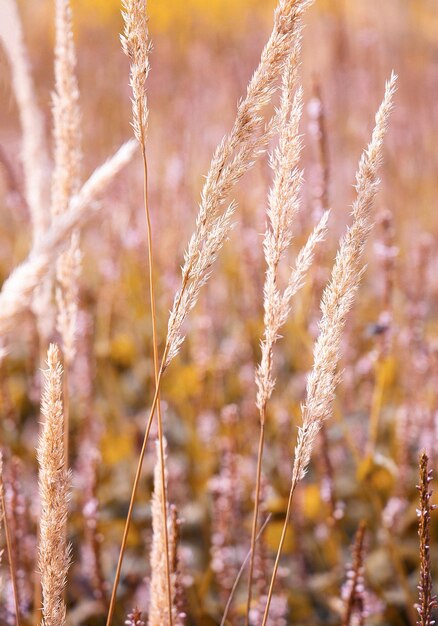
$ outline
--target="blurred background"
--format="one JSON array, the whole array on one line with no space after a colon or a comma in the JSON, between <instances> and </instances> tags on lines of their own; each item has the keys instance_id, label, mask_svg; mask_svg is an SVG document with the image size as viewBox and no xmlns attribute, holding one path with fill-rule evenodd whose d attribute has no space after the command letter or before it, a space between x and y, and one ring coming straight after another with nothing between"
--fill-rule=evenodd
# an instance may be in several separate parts
<instances>
[{"instance_id":1,"label":"blurred background","mask_svg":"<svg viewBox=\"0 0 438 626\"><path fill-rule=\"evenodd\" d=\"M274 515L265 535L259 586L262 591L274 557L285 512L294 444L317 325L319 294L329 274L339 238L348 222L357 162L369 139L386 80L393 69L399 76L399 87L386 144L381 188L376 203L376 224L367 253L368 269L344 336L343 377L332 419L308 476L297 496L271 624L338 624L350 547L360 520L367 520L366 551L367 624L415 624L414 604L418 577L418 542L415 511L418 452L424 447L433 452L438 444L438 258L437 254L438 106L438 8L435 0L318 0L306 14L301 74L306 106L302 122L304 182L302 202L290 263L326 203L332 209L329 234L307 284L297 298L277 354L277 385L271 405L264 473L264 509ZM263 284L265 267L262 244L271 171L263 158L238 187L237 225L187 327L187 342L164 378L163 397L169 452L169 493L181 516L181 560L189 624L218 624L234 577L248 549L258 427L254 378L263 326ZM95 481L92 497L97 507L103 578L111 583L143 427L152 396L153 366L147 279L147 254L141 166L138 155L106 193L103 212L84 232L80 348L71 380L72 464L75 470L71 525L74 556L69 593L71 624L101 624L104 601L93 592L81 485ZM233 122L236 108L272 27L273 0L150 0L151 71L148 84L150 114L148 146L151 206L157 265L159 336L164 345L168 311L179 282L179 267L194 223L200 191L215 146ZM72 0L83 125L84 179L131 134L129 64L118 41L123 25L116 0ZM38 510L32 496L36 481L35 446L38 434L41 363L35 322L30 313L10 336L0 378L0 440L12 468L15 461L26 509L26 557L31 563ZM3 280L30 250L31 234L21 181L20 126L6 57L0 49L0 276ZM155 455L150 445L121 583L118 622L135 603L147 611L150 533L150 496ZM49 0L21 1L19 6L37 92L51 142L51 94L53 87L54 8ZM100 457L91 479L84 446L91 439ZM232 623L240 623L245 584L236 598ZM320 121L327 152L321 163ZM377 425L377 439L370 432L370 420ZM324 175L328 184L324 201Z\"/></svg>"}]
</instances>

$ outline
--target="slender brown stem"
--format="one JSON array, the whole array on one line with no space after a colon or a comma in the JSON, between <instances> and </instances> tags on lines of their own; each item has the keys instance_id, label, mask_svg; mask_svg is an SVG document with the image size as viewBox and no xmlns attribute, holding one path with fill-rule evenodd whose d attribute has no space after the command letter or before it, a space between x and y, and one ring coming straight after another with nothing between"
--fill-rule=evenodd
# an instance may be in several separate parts
<instances>
[{"instance_id":1,"label":"slender brown stem","mask_svg":"<svg viewBox=\"0 0 438 626\"><path fill-rule=\"evenodd\" d=\"M253 551L250 549L247 554L241 566L233 584L224 612L220 625L220 626L224 626L226 621L227 616L236 590L247 563ZM260 538L272 517L272 514L270 513L261 527L256 537L256 543Z\"/></svg>"},{"instance_id":2,"label":"slender brown stem","mask_svg":"<svg viewBox=\"0 0 438 626\"><path fill-rule=\"evenodd\" d=\"M134 479L128 511L125 521L125 525L116 570L110 601L107 618L106 626L110 626L114 612L116 595L120 577L122 564L131 522L133 510L144 459L147 444L158 398L162 375L162 370L160 369L159 377L154 396L147 423L141 450Z\"/></svg>"},{"instance_id":3,"label":"slender brown stem","mask_svg":"<svg viewBox=\"0 0 438 626\"><path fill-rule=\"evenodd\" d=\"M166 495L164 475L164 451L162 443L162 426L159 399L160 388L169 346L166 341L160 367L157 369L158 355L155 351L156 340L154 343L154 360L155 382L155 391L146 427L133 484L128 512L126 518L114 581L111 594L106 626L110 626L114 614L116 597L131 521L145 454L155 410L158 406L158 424L160 444L160 464L162 472L162 482L164 489L163 502L166 503ZM150 229L149 214L147 200L147 162L145 152L142 148L143 157L145 204L148 227L148 237ZM155 305L153 275L153 270L150 285L152 285L151 302L153 325L153 335L156 339L155 316ZM170 625L172 625L171 602L170 571L168 570L168 593L170 617ZM176 307L180 304L187 283L184 279ZM168 539L166 515L163 519L165 524L165 541L168 547ZM150 255L149 262L150 279L152 263ZM169 558L167 549L166 567L169 567ZM149 254L152 255L151 246L149 246Z\"/></svg>"},{"instance_id":4,"label":"slender brown stem","mask_svg":"<svg viewBox=\"0 0 438 626\"><path fill-rule=\"evenodd\" d=\"M125 521L125 525L116 570L115 577L112 589L107 619L106 626L110 626L114 612L117 590L120 578L122 564L131 522L134 504L137 492L146 449L151 427L157 404L162 378L169 349L169 344L166 342L161 362L158 379L147 423L141 450L139 456L138 462L133 484L128 512ZM183 295L188 283L188 275L186 275L183 280L181 289L176 306L176 308L179 308Z\"/></svg>"},{"instance_id":5,"label":"slender brown stem","mask_svg":"<svg viewBox=\"0 0 438 626\"><path fill-rule=\"evenodd\" d=\"M293 496L298 482L297 478L293 479L289 495L285 519L283 527L279 545L271 578L265 610L262 623L262 626L266 626L275 582L278 570L280 559L286 536L292 505Z\"/></svg>"},{"instance_id":6,"label":"slender brown stem","mask_svg":"<svg viewBox=\"0 0 438 626\"><path fill-rule=\"evenodd\" d=\"M265 431L265 405L260 412L260 429L256 476L256 486L255 491L251 538L250 557L250 562L248 580L247 599L245 621L245 626L249 626L249 616L251 605L253 576L255 552L260 499L261 483L261 474L264 445Z\"/></svg>"},{"instance_id":7,"label":"slender brown stem","mask_svg":"<svg viewBox=\"0 0 438 626\"><path fill-rule=\"evenodd\" d=\"M11 583L13 592L15 611L15 618L16 626L19 626L19 606L16 573L14 563L12 556L12 551L11 540L8 521L6 511L4 492L3 487L0 490L1 505L5 534L7 552L10 572ZM1 476L0 479L2 481Z\"/></svg>"},{"instance_id":8,"label":"slender brown stem","mask_svg":"<svg viewBox=\"0 0 438 626\"><path fill-rule=\"evenodd\" d=\"M172 597L170 575L169 552L169 544L167 520L167 501L165 471L165 465L162 421L160 397L158 387L159 370L157 328L156 319L155 287L154 274L154 264L152 242L152 232L148 196L148 170L146 153L143 135L142 138L142 151L144 175L144 202L147 224L148 254L149 276L149 287L151 307L152 328L153 342L154 376L156 390L158 391L157 400L157 412L161 482L162 515L163 531L164 539L167 586L169 624L172 626Z\"/></svg>"},{"instance_id":9,"label":"slender brown stem","mask_svg":"<svg viewBox=\"0 0 438 626\"><path fill-rule=\"evenodd\" d=\"M115 602L127 540L129 532L133 509L144 459L146 448L153 419L158 400L162 377L166 367L166 362L169 350L169 345L167 340L161 361L161 363L154 396L151 407L147 423L133 484L128 512L125 521L125 525L116 570L115 577L112 589L107 619L106 626L110 626L114 612L115 606ZM190 279L191 265L183 277L181 288L174 310L178 310L181 304L183 296Z\"/></svg>"}]
</instances>

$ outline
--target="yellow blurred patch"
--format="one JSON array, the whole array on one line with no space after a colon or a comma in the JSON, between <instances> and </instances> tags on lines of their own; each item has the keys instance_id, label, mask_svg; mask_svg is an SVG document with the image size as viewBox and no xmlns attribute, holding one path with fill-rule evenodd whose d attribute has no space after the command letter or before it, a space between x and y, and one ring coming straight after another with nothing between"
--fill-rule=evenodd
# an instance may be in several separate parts
<instances>
[{"instance_id":1,"label":"yellow blurred patch","mask_svg":"<svg viewBox=\"0 0 438 626\"><path fill-rule=\"evenodd\" d=\"M8 384L8 388L10 396L10 400L13 406L17 412L21 411L27 399L27 394L25 386L24 381L18 378L10 377Z\"/></svg>"},{"instance_id":2,"label":"yellow blurred patch","mask_svg":"<svg viewBox=\"0 0 438 626\"><path fill-rule=\"evenodd\" d=\"M132 336L125 333L120 333L113 338L110 345L110 357L113 362L122 367L129 367L134 363L136 355L136 347Z\"/></svg>"},{"instance_id":3,"label":"yellow blurred patch","mask_svg":"<svg viewBox=\"0 0 438 626\"><path fill-rule=\"evenodd\" d=\"M284 520L273 520L268 526L265 532L265 537L266 543L270 550L276 552L279 544L284 524ZM292 525L289 522L286 534L283 551L285 553L294 551L295 546L295 537Z\"/></svg>"},{"instance_id":4,"label":"yellow blurred patch","mask_svg":"<svg viewBox=\"0 0 438 626\"><path fill-rule=\"evenodd\" d=\"M102 463L109 466L114 465L124 460L129 459L132 457L134 446L134 439L132 431L127 431L126 426L123 432L116 432L112 430L106 431L102 439L102 444L101 448L102 454Z\"/></svg>"},{"instance_id":5,"label":"yellow blurred patch","mask_svg":"<svg viewBox=\"0 0 438 626\"><path fill-rule=\"evenodd\" d=\"M201 389L201 381L198 368L192 364L187 365L183 365L178 368L174 376L168 378L165 385L166 396L173 400L175 403L185 402L198 395Z\"/></svg>"},{"instance_id":6,"label":"yellow blurred patch","mask_svg":"<svg viewBox=\"0 0 438 626\"><path fill-rule=\"evenodd\" d=\"M303 496L303 511L305 516L308 520L315 521L319 520L321 517L321 512L324 505L321 498L320 488L316 485L309 485L305 488Z\"/></svg>"},{"instance_id":7,"label":"yellow blurred patch","mask_svg":"<svg viewBox=\"0 0 438 626\"><path fill-rule=\"evenodd\" d=\"M393 488L395 483L397 472L397 468L392 460L378 453L367 457L358 465L357 476L358 480L363 483L365 482L375 490L381 497L387 497Z\"/></svg>"},{"instance_id":8,"label":"yellow blurred patch","mask_svg":"<svg viewBox=\"0 0 438 626\"><path fill-rule=\"evenodd\" d=\"M270 15L275 4L274 0L216 0L184 0L168 0L164 2L153 0L149 0L147 8L152 30L166 31L189 27L196 18L219 27L233 25L234 31L240 23L241 30L245 28L245 17L252 15L256 12L260 15ZM87 0L74 0L73 5L74 11L81 17L86 17L92 21L97 22L103 20L108 21L119 18L121 7L121 0L95 0L91 3Z\"/></svg>"}]
</instances>

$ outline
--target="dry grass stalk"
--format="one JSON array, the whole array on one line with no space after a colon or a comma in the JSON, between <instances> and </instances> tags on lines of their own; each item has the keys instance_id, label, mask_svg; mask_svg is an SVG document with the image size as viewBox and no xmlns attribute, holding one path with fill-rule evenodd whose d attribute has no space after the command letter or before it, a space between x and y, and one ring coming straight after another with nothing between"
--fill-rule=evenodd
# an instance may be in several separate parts
<instances>
[{"instance_id":1,"label":"dry grass stalk","mask_svg":"<svg viewBox=\"0 0 438 626\"><path fill-rule=\"evenodd\" d=\"M123 49L131 61L131 78L130 82L133 93L132 104L134 133L141 147L143 163L144 202L147 226L148 259L149 279L149 293L151 305L151 314L155 388L159 387L159 365L155 289L153 243L151 220L148 197L148 168L146 150L146 142L148 118L149 113L148 108L146 84L150 69L149 56L151 48L147 23L147 11L146 0L126 0L123 5L125 10L122 14L125 22L125 32L121 38ZM167 581L167 598L169 625L173 624L172 607L172 596L170 575L168 525L167 520L167 505L165 459L163 437L163 429L160 398L158 394L157 403L157 413L161 476L161 493L163 534L165 553L165 566ZM115 601L112 596L111 602Z\"/></svg>"},{"instance_id":2,"label":"dry grass stalk","mask_svg":"<svg viewBox=\"0 0 438 626\"><path fill-rule=\"evenodd\" d=\"M30 211L33 229L33 244L37 244L49 225L49 213L47 209L48 191L47 186L49 163L48 151L45 136L44 119L37 102L35 86L30 72L28 56L24 41L21 21L15 0L2 0L0 8L0 38L3 43L12 71L12 81L19 112L22 131L22 158L24 173L25 196Z\"/></svg>"},{"instance_id":3,"label":"dry grass stalk","mask_svg":"<svg viewBox=\"0 0 438 626\"><path fill-rule=\"evenodd\" d=\"M224 211L220 212L233 188L241 178L254 164L256 159L265 149L277 126L277 115L265 126L260 111L269 103L275 90L277 78L282 72L284 65L300 34L300 20L303 12L314 0L279 0L275 14L273 31L262 53L260 63L248 85L246 96L240 103L232 130L225 136L214 153L202 192L195 230L190 240L185 254L180 288L176 294L169 318L167 336L153 398L133 483L113 590L113 596L117 586L145 453L154 414L158 403L162 374L176 355L184 340L182 326L189 312L196 304L201 289L210 278L214 262L230 231L235 205L232 201ZM111 623L111 614L106 625Z\"/></svg>"},{"instance_id":4,"label":"dry grass stalk","mask_svg":"<svg viewBox=\"0 0 438 626\"><path fill-rule=\"evenodd\" d=\"M63 438L64 432L64 421L62 397L62 370L59 351L56 345L51 344L48 350L47 361L48 369L44 372L45 384L41 406L41 412L45 419L40 438L37 453L39 465L39 489L41 501L39 552L38 564L41 577L42 597L43 626L64 626L66 618L66 605L63 597L70 560L70 549L67 543L66 531L70 490L70 474L65 465Z\"/></svg>"},{"instance_id":5,"label":"dry grass stalk","mask_svg":"<svg viewBox=\"0 0 438 626\"><path fill-rule=\"evenodd\" d=\"M55 219L50 228L38 244L33 247L26 260L13 271L3 285L0 295L0 336L6 335L16 323L16 318L30 307L33 293L47 273L53 266L59 253L67 246L72 234L77 228L81 228L95 215L100 206L96 204L97 197L104 191L114 178L131 160L136 148L134 140L124 143L115 154L103 164L95 170L76 196L70 201L69 210Z\"/></svg>"},{"instance_id":6,"label":"dry grass stalk","mask_svg":"<svg viewBox=\"0 0 438 626\"><path fill-rule=\"evenodd\" d=\"M52 196L51 209L52 219L69 210L70 200L79 192L82 157L81 146L81 119L79 105L79 92L76 75L76 53L73 38L71 12L69 0L56 0L55 43L55 90L53 98L54 148L54 169L52 183ZM79 233L76 229L71 235L68 248L61 254L56 264L57 286L56 290L57 310L57 328L61 335L63 355L68 367L75 357L75 339L78 309L78 284L81 268L81 254L79 246Z\"/></svg>"},{"instance_id":7,"label":"dry grass stalk","mask_svg":"<svg viewBox=\"0 0 438 626\"><path fill-rule=\"evenodd\" d=\"M251 591L254 563L254 550L257 531L260 490L261 469L264 446L264 429L267 404L273 392L275 385L273 374L273 348L280 336L279 331L286 321L290 311L292 298L302 285L305 276L312 262L315 246L325 236L328 213L324 213L319 223L298 255L295 268L291 272L288 284L282 291L278 284L278 270L280 262L292 240L294 220L300 208L299 194L302 180L302 173L298 168L302 145L299 133L299 127L302 111L302 88L296 89L298 61L300 50L300 38L298 38L293 53L290 57L283 74L283 85L280 112L280 125L278 146L270 159L274 175L273 185L269 192L268 223L263 242L264 253L267 266L264 288L264 336L261 342L261 360L256 372L257 399L260 421L260 430L256 477L256 485L251 540L251 556L249 572L246 621L248 625L251 597Z\"/></svg>"},{"instance_id":8,"label":"dry grass stalk","mask_svg":"<svg viewBox=\"0 0 438 626\"><path fill-rule=\"evenodd\" d=\"M1 530L1 524L3 523L5 533L6 547L7 552L10 576L14 605L16 626L19 626L20 620L19 600L15 564L12 552L12 545L5 503L5 498L3 480L3 456L0 450L0 532ZM0 556L0 563L1 565L2 550Z\"/></svg>"},{"instance_id":9,"label":"dry grass stalk","mask_svg":"<svg viewBox=\"0 0 438 626\"><path fill-rule=\"evenodd\" d=\"M146 150L146 142L148 118L148 109L146 83L150 69L149 56L151 49L147 23L146 0L126 0L123 4L124 11L122 13L125 25L124 33L121 37L122 46L124 51L131 61L131 73L130 84L133 92L132 105L134 134L141 147L143 164L144 204L147 226L148 262L152 328L154 371L154 378L157 397L157 413L161 476L162 533L164 544L164 555L167 584L167 613L170 626L173 624L172 605L172 592L171 588L167 515L166 475L161 406L159 394L159 364L155 293L153 244L150 210L148 198L148 168ZM111 596L107 620L107 626L111 623L115 606L115 601L129 528L130 515L132 508L130 509L122 540Z\"/></svg>"},{"instance_id":10,"label":"dry grass stalk","mask_svg":"<svg viewBox=\"0 0 438 626\"><path fill-rule=\"evenodd\" d=\"M149 56L151 49L147 24L146 0L122 0L124 25L124 32L120 38L124 52L131 60L130 73L130 84L133 94L132 101L133 123L134 134L140 145L144 147L147 130L149 112L148 110L146 84L150 69Z\"/></svg>"},{"instance_id":11,"label":"dry grass stalk","mask_svg":"<svg viewBox=\"0 0 438 626\"><path fill-rule=\"evenodd\" d=\"M319 326L319 334L314 347L314 364L307 381L307 398L303 408L303 425L299 430L294 463L292 481L297 482L302 479L306 472L315 438L324 420L330 416L337 381L336 369L339 358L341 336L347 315L352 306L364 271L362 259L365 245L372 227L372 206L379 185L378 170L382 160L383 142L393 104L393 98L396 87L396 77L394 73L386 85L385 96L376 116L376 123L370 144L362 156L356 176L356 186L357 196L352 208L353 222L342 240L337 254L330 281L323 294L321 304L322 317Z\"/></svg>"},{"instance_id":12,"label":"dry grass stalk","mask_svg":"<svg viewBox=\"0 0 438 626\"><path fill-rule=\"evenodd\" d=\"M342 626L351 626L353 615L357 615L357 626L364 626L365 613L364 600L363 568L364 556L364 544L366 525L363 521L359 526L356 533L353 550L353 563L347 574L347 583L343 592L344 602L344 612L342 620Z\"/></svg>"},{"instance_id":13,"label":"dry grass stalk","mask_svg":"<svg viewBox=\"0 0 438 626\"><path fill-rule=\"evenodd\" d=\"M324 421L330 416L336 388L339 378L336 372L339 357L341 337L347 315L352 306L364 269L362 265L363 251L372 226L372 205L379 185L378 170L382 160L383 142L387 127L389 116L392 109L397 77L393 73L386 85L385 96L376 116L376 123L369 146L362 155L356 177L357 196L353 204L352 211L353 221L346 234L341 241L329 283L324 291L321 303L321 317L319 335L314 346L314 363L307 382L306 400L302 408L303 423L299 430L295 451L290 492L286 516L271 580L269 593L262 626L266 624L269 612L269 606L291 510L293 496L296 486L306 473L314 443Z\"/></svg>"},{"instance_id":14,"label":"dry grass stalk","mask_svg":"<svg viewBox=\"0 0 438 626\"><path fill-rule=\"evenodd\" d=\"M163 491L161 483L162 479L161 464L161 447L159 441L156 442L157 459L154 472L154 490L152 498L152 525L153 535L151 553L151 571L150 600L148 626L167 626L171 623L177 623L178 617L175 602L175 576L173 571L168 578L166 567L166 549L167 551L167 560L170 561L169 548L166 544L163 528L163 506L162 497ZM171 607L172 617L169 616L168 607L168 583L170 579ZM166 524L169 519L168 502L163 503L167 509ZM164 477L167 483L167 471ZM164 440L164 448L166 447Z\"/></svg>"},{"instance_id":15,"label":"dry grass stalk","mask_svg":"<svg viewBox=\"0 0 438 626\"><path fill-rule=\"evenodd\" d=\"M248 85L246 96L239 104L235 121L232 130L226 135L217 148L212 160L201 195L201 201L195 229L185 253L180 290L176 295L169 319L165 353L163 364L165 369L176 355L184 339L182 332L183 323L189 312L196 304L200 290L210 277L213 264L230 230L235 206L232 202L221 214L220 211L234 186L246 172L250 169L270 138L274 128L267 128L258 135L263 125L263 119L260 112L270 101L274 93L277 77L281 74L286 61L299 40L301 31L301 16L313 0L280 0L275 12L273 31L262 53L260 62Z\"/></svg>"},{"instance_id":16,"label":"dry grass stalk","mask_svg":"<svg viewBox=\"0 0 438 626\"><path fill-rule=\"evenodd\" d=\"M420 458L420 480L417 488L420 495L420 505L416 512L419 519L419 527L418 534L420 538L420 579L418 587L419 593L419 601L416 607L419 617L418 626L431 626L436 623L433 618L433 611L438 605L436 595L433 595L430 552L430 537L431 511L437 507L430 502L432 493L429 487L432 477L432 470L429 470L429 460L427 454L423 452Z\"/></svg>"}]
</instances>

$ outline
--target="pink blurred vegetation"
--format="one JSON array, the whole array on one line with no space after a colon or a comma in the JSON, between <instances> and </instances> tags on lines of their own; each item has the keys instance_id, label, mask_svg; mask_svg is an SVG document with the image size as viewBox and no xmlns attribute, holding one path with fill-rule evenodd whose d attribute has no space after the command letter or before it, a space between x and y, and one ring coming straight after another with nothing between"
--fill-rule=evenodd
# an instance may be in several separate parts
<instances>
[{"instance_id":1,"label":"pink blurred vegetation","mask_svg":"<svg viewBox=\"0 0 438 626\"><path fill-rule=\"evenodd\" d=\"M317 0L305 14L299 81L304 90L301 209L294 221L292 244L280 273L282 280L325 209L331 209L327 232L275 346L275 387L267 409L257 546L254 563L250 625L261 625L268 588L287 509L294 453L318 329L320 296L330 276L339 240L350 223L357 163L370 137L386 79L396 70L399 80L379 173L381 183L373 207L374 226L365 250L366 271L342 334L339 382L331 413L316 441L309 470L296 489L267 624L301 626L366 624L370 626L432 624L436 610L431 581L438 573L438 515L433 513L431 471L437 476L438 422L438 9L435 0ZM273 174L264 154L233 190L235 225L184 329L186 340L162 380L161 401L165 439L170 552L175 565L177 624L204 626L220 624L233 584L250 548L259 423L255 376L264 329L263 291L266 268L263 247L267 197ZM96 200L101 206L81 233L82 271L79 282L75 356L66 369L71 491L66 528L72 551L65 595L68 626L104 626L136 467L155 387L142 162L138 152ZM271 30L275 0L148 0L149 34L153 43L147 87L149 112L147 146L149 201L153 233L158 350L163 353L168 317L180 280L183 256L195 224L200 193L213 151L233 123L237 107ZM3 454L3 500L9 547L2 529L0 547L5 547L0 570L0 626L17 624L12 589L18 594L20 626L41 623L41 596L37 562L41 512L36 449L44 420L40 412L48 345L32 307L27 307L0 336L0 448ZM119 44L123 22L117 0L72 0L83 153L81 182L132 136L129 63ZM27 256L33 243L21 158L21 128L7 56L0 45L0 275L3 282ZM152 624L154 573L150 560L157 493L153 495L157 427L154 421L141 475L118 588L113 624ZM53 53L55 37L53 1L18 2L45 135L52 152ZM248 573L245 568L228 611L226 624L245 624Z\"/></svg>"}]
</instances>

